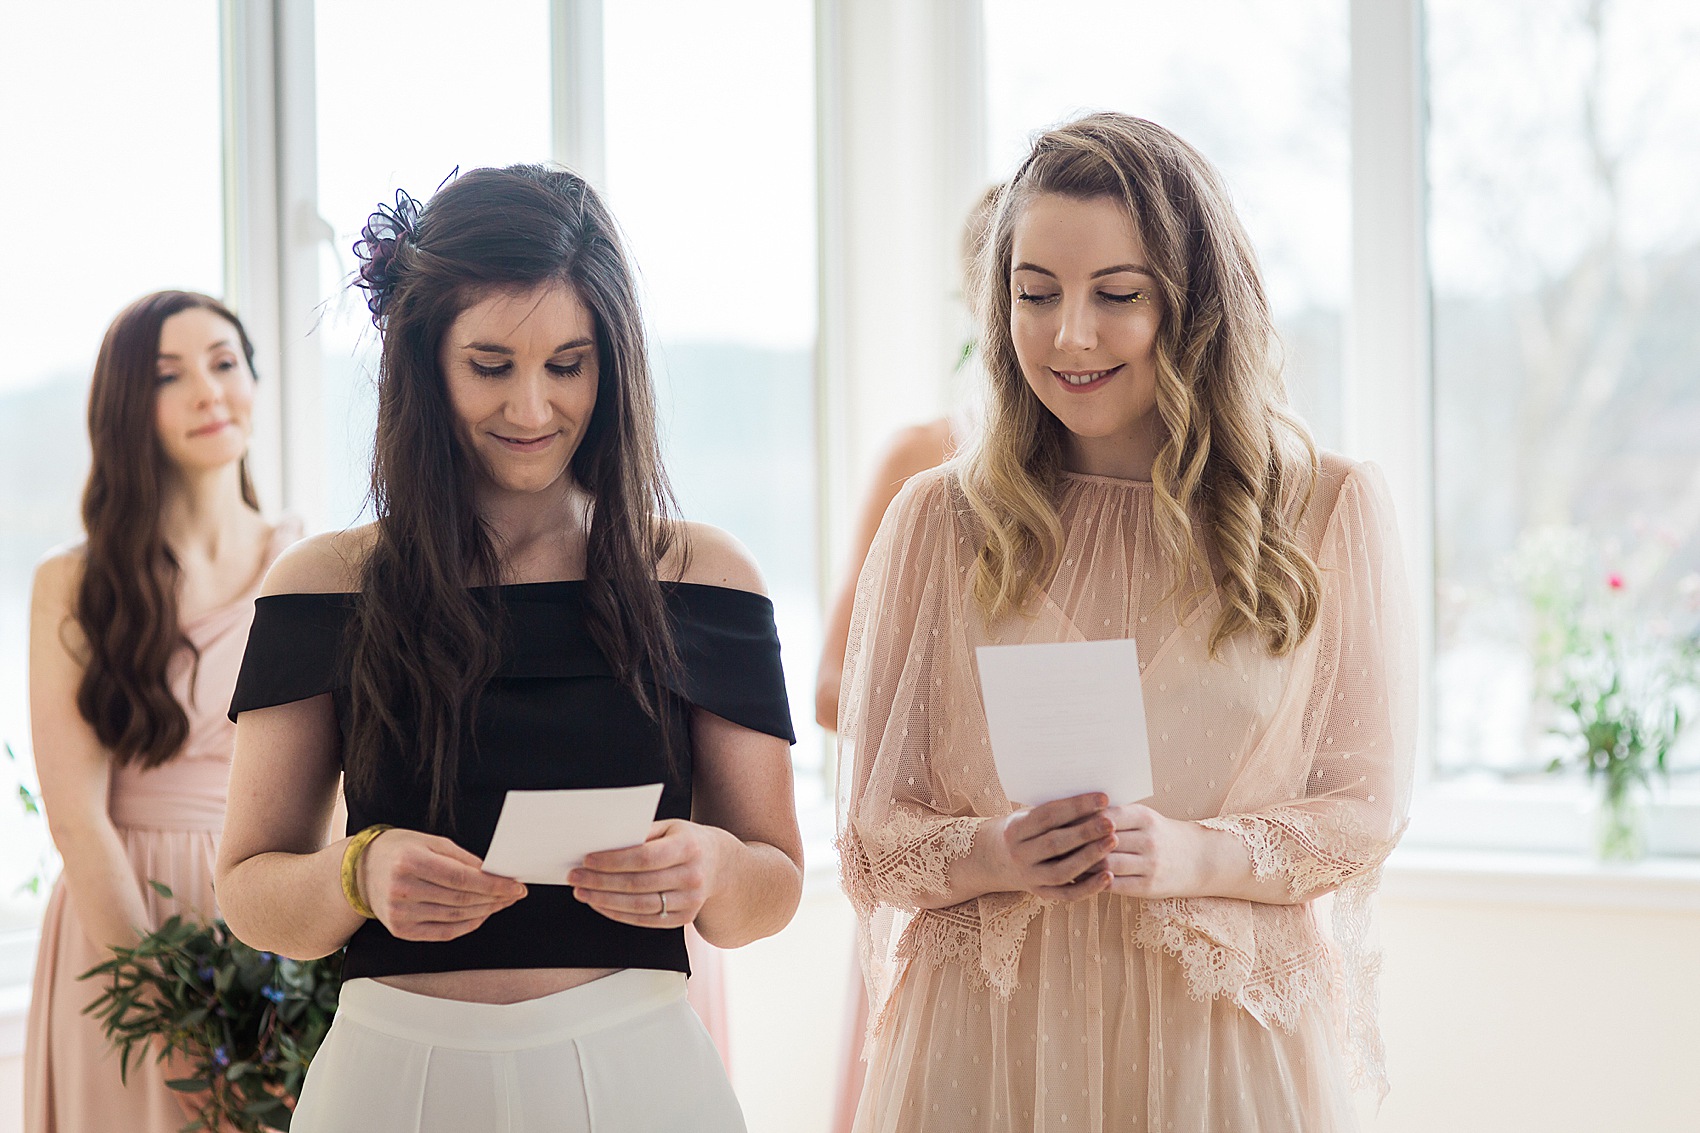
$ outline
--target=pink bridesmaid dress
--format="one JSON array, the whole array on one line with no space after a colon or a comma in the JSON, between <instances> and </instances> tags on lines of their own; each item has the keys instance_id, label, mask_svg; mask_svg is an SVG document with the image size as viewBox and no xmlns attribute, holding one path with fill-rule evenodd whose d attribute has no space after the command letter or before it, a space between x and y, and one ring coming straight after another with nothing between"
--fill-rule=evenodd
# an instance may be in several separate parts
<instances>
[{"instance_id":1,"label":"pink bridesmaid dress","mask_svg":"<svg viewBox=\"0 0 1700 1133\"><path fill-rule=\"evenodd\" d=\"M217 841L222 825L235 728L226 715L246 643L263 570L246 594L183 625L184 633L200 652L199 667L192 666L187 651L180 652L170 673L172 690L189 719L189 736L180 754L157 768L113 767L108 806L142 890L152 928L176 913L204 920L218 916L213 884ZM61 878L53 888L42 925L27 1024L25 1055L25 1133L176 1133L189 1119L183 1097L164 1083L184 1072L147 1057L130 1066L127 1085L120 1080L119 1060L108 1044L99 1023L81 1012L99 994L95 984L76 978L111 955L85 933L75 902ZM301 534L300 523L292 518L276 527L267 553L266 566ZM165 884L175 896L167 900L146 884L151 879Z\"/></svg>"},{"instance_id":2,"label":"pink bridesmaid dress","mask_svg":"<svg viewBox=\"0 0 1700 1133\"><path fill-rule=\"evenodd\" d=\"M732 1071L727 1000L722 951L701 938L693 926L686 926L686 942L692 973L687 985L688 1001L698 1015L711 1038L729 1075Z\"/></svg>"}]
</instances>

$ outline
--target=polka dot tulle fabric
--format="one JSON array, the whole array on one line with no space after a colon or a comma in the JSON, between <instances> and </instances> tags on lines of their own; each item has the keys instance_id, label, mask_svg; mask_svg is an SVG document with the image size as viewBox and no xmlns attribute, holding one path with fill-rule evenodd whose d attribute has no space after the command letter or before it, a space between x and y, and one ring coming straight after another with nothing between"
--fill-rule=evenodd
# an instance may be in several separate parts
<instances>
[{"instance_id":1,"label":"polka dot tulle fabric","mask_svg":"<svg viewBox=\"0 0 1700 1133\"><path fill-rule=\"evenodd\" d=\"M1385 490L1376 468L1327 457L1300 532L1322 575L1319 622L1297 650L1277 659L1249 632L1207 648L1220 600L1205 567L1180 580L1156 553L1151 484L1065 474L1056 501L1066 537L1056 578L1028 609L988 625L968 592L979 530L950 466L913 480L890 509L859 581L841 708L840 852L845 885L858 912L874 1023L858 1133L910 1130L1328 1130L1353 1128L1349 1084L1386 1088L1375 1020L1369 905L1381 864L1402 830L1410 793L1415 701L1414 625ZM969 852L981 822L1011 810L995 773L973 659L978 644L1133 638L1139 649L1157 810L1234 833L1246 842L1256 873L1285 880L1294 905L1211 898L1146 901L1107 895L1069 905L1003 892L935 911L916 908L915 894L941 891L951 862Z\"/></svg>"}]
</instances>

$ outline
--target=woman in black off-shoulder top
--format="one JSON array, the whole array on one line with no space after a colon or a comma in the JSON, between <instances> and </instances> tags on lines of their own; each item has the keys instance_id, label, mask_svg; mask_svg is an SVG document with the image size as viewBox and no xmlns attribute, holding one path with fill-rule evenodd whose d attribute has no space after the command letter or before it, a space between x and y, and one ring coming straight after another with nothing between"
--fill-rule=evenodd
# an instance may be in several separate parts
<instances>
[{"instance_id":1,"label":"woman in black off-shoulder top","mask_svg":"<svg viewBox=\"0 0 1700 1133\"><path fill-rule=\"evenodd\" d=\"M743 1119L714 1049L685 1001L685 924L726 948L779 931L800 899L801 853L789 782L791 730L772 609L749 555L725 533L675 519L655 440L652 389L631 273L606 210L581 178L558 168L522 166L465 173L421 206L403 194L374 214L356 250L382 346L374 472L375 524L300 543L267 577L231 710L238 736L217 880L224 915L252 946L304 958L348 947L338 1017L309 1073L292 1126L296 1133L481 1130L743 1130ZM619 786L664 783L657 818L644 845L592 855L560 885L525 885L481 870L507 791ZM341 773L352 837L320 846Z\"/></svg>"}]
</instances>

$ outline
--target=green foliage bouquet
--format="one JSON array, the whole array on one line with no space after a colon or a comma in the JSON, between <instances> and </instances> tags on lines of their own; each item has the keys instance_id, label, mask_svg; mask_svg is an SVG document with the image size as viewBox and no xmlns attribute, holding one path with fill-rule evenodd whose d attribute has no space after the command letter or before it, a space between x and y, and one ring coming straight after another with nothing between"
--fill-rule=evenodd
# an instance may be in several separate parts
<instances>
[{"instance_id":1,"label":"green foliage bouquet","mask_svg":"<svg viewBox=\"0 0 1700 1133\"><path fill-rule=\"evenodd\" d=\"M168 1080L170 1088L199 1096L200 1112L181 1131L234 1129L246 1133L286 1130L307 1069L331 1024L340 990L341 953L315 961L299 962L250 948L234 937L222 920L206 926L174 916L132 948L115 948L113 957L80 977L105 981L105 991L85 1011L103 1022L109 1042L120 1052L121 1075L152 1046L157 1061L178 1054L192 1071L187 1077ZM171 890L153 881L156 890L169 898Z\"/></svg>"},{"instance_id":2,"label":"green foliage bouquet","mask_svg":"<svg viewBox=\"0 0 1700 1133\"><path fill-rule=\"evenodd\" d=\"M1519 549L1517 574L1531 613L1538 693L1558 712L1553 730L1571 741L1571 753L1552 759L1549 771L1578 767L1603 786L1596 835L1596 853L1608 860L1634 859L1644 854L1643 799L1654 775L1669 774L1668 760L1700 695L1700 627L1680 625L1700 608L1700 577L1689 575L1678 581L1674 594L1660 593L1654 585L1669 555L1656 541L1637 553L1610 552L1572 530L1554 530L1532 534Z\"/></svg>"}]
</instances>

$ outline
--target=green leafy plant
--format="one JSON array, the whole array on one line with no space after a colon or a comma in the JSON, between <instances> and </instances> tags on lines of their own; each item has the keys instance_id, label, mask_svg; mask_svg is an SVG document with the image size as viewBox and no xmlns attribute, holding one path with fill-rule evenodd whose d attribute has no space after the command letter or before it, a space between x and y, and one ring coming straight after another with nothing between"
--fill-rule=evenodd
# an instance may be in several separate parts
<instances>
[{"instance_id":1,"label":"green leafy plant","mask_svg":"<svg viewBox=\"0 0 1700 1133\"><path fill-rule=\"evenodd\" d=\"M1610 859L1635 858L1643 852L1638 793L1669 772L1669 758L1688 721L1687 709L1700 699L1700 637L1693 626L1684 631L1673 618L1693 613L1700 580L1690 576L1678 582L1676 595L1649 594L1663 564L1656 542L1648 553L1614 556L1574 530L1535 533L1519 549L1517 571L1531 615L1538 691L1558 712L1553 730L1571 740L1571 751L1550 761L1551 772L1577 767L1602 785L1602 809L1595 844L1600 856Z\"/></svg>"},{"instance_id":2,"label":"green leafy plant","mask_svg":"<svg viewBox=\"0 0 1700 1133\"><path fill-rule=\"evenodd\" d=\"M1635 657L1636 642L1602 633L1596 653L1567 681L1561 706L1565 711L1564 731L1576 740L1574 756L1554 759L1552 770L1579 764L1590 778L1603 782L1603 807L1598 834L1599 855L1608 859L1637 858L1643 851L1636 788L1650 788L1652 776L1669 774L1668 757L1685 726L1682 692L1693 685L1693 643L1652 656Z\"/></svg>"},{"instance_id":3,"label":"green leafy plant","mask_svg":"<svg viewBox=\"0 0 1700 1133\"><path fill-rule=\"evenodd\" d=\"M181 1131L234 1129L247 1133L286 1129L305 1074L331 1023L340 991L341 953L303 963L251 948L235 938L222 920L202 925L175 915L133 947L114 949L113 957L80 977L104 981L104 992L85 1010L102 1022L108 1039L119 1053L122 1076L151 1050L157 1062L178 1054L191 1070L187 1076L168 1080L170 1088L199 1096L200 1111ZM149 882L162 896L171 897L170 890L157 882Z\"/></svg>"}]
</instances>

